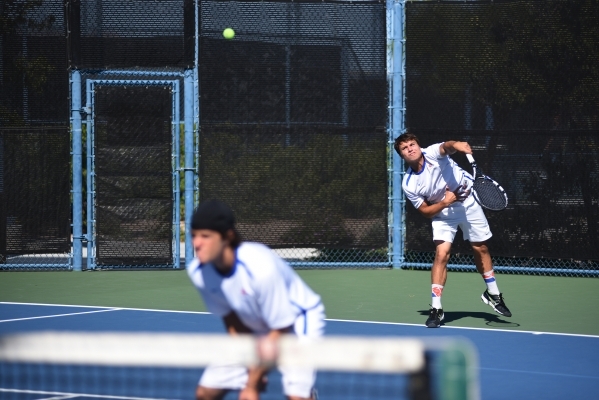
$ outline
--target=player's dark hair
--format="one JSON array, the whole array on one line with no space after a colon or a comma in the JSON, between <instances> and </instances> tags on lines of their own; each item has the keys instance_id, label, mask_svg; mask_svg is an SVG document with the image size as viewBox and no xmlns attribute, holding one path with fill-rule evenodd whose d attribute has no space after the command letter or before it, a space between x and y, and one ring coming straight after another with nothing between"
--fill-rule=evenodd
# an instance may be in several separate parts
<instances>
[{"instance_id":1,"label":"player's dark hair","mask_svg":"<svg viewBox=\"0 0 599 400\"><path fill-rule=\"evenodd\" d=\"M420 143L418 137L414 134L409 131L407 131L395 139L394 146L394 148L399 155L401 155L400 151L400 147L401 143L402 143L414 140L420 147Z\"/></svg>"},{"instance_id":2,"label":"player's dark hair","mask_svg":"<svg viewBox=\"0 0 599 400\"><path fill-rule=\"evenodd\" d=\"M223 202L218 200L209 200L200 204L195 210L191 220L191 228L194 230L204 229L213 230L219 232L222 238L230 241L231 247L238 248L242 241L241 236L235 227L235 218L233 210L229 206Z\"/></svg>"},{"instance_id":3,"label":"player's dark hair","mask_svg":"<svg viewBox=\"0 0 599 400\"><path fill-rule=\"evenodd\" d=\"M234 228L224 233L220 233L223 239L228 239L232 248L234 249L238 248L243 240L239 232Z\"/></svg>"},{"instance_id":4,"label":"player's dark hair","mask_svg":"<svg viewBox=\"0 0 599 400\"><path fill-rule=\"evenodd\" d=\"M235 217L231 208L223 202L218 200L209 200L200 204L193 213L191 221L191 228L195 230L200 229L207 229L220 232L221 234L235 228Z\"/></svg>"}]
</instances>

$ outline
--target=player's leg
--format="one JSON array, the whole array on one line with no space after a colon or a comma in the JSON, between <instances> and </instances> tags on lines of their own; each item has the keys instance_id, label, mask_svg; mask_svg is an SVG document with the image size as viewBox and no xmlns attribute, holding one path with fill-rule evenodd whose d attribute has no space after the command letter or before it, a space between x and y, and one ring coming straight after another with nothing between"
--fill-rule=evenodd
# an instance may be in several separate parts
<instances>
[{"instance_id":1,"label":"player's leg","mask_svg":"<svg viewBox=\"0 0 599 400\"><path fill-rule=\"evenodd\" d=\"M450 257L451 247L452 243L447 241L439 240L435 240L436 249L435 256L431 270L431 295L432 301L428 319L425 324L428 328L435 328L440 326L441 322L444 318L444 314L442 304L442 293L447 280L447 264Z\"/></svg>"},{"instance_id":2,"label":"player's leg","mask_svg":"<svg viewBox=\"0 0 599 400\"><path fill-rule=\"evenodd\" d=\"M316 379L316 371L312 369L296 368L279 368L282 375L282 383L285 395L290 400L316 400L317 396L314 388ZM304 338L308 339L321 337L324 335L325 321L324 306L320 303L310 309L304 310L294 323L294 332L300 339Z\"/></svg>"},{"instance_id":3,"label":"player's leg","mask_svg":"<svg viewBox=\"0 0 599 400\"><path fill-rule=\"evenodd\" d=\"M475 264L478 271L482 276L487 288L486 294L483 294L483 297L489 297L489 295L496 296L501 296L495 276L491 257L486 242L471 242L472 249L473 249ZM483 299L487 304L487 302Z\"/></svg>"},{"instance_id":4,"label":"player's leg","mask_svg":"<svg viewBox=\"0 0 599 400\"><path fill-rule=\"evenodd\" d=\"M474 259L477 270L484 277L485 275L493 272L493 266L492 261L488 247L486 242L475 242L471 241L470 243L473 250ZM494 288L488 287L489 291L492 292L498 291L496 287Z\"/></svg>"},{"instance_id":5,"label":"player's leg","mask_svg":"<svg viewBox=\"0 0 599 400\"><path fill-rule=\"evenodd\" d=\"M245 387L248 377L247 368L240 366L229 366L211 365L206 368L201 378L196 391L196 400L219 400L223 398L229 390L239 390Z\"/></svg>"},{"instance_id":6,"label":"player's leg","mask_svg":"<svg viewBox=\"0 0 599 400\"><path fill-rule=\"evenodd\" d=\"M441 322L444 318L444 313L441 300L442 294L447 278L447 266L450 256L451 248L457 229L459 220L455 218L454 206L451 212L443 213L443 216L434 218L432 222L433 234L433 240L435 244L435 257L431 271L431 291L432 303L428 318L425 325L430 328L440 327Z\"/></svg>"},{"instance_id":7,"label":"player's leg","mask_svg":"<svg viewBox=\"0 0 599 400\"><path fill-rule=\"evenodd\" d=\"M499 290L497 282L495 278L491 257L487 246L485 242L471 242L472 248L474 253L474 257L477 269L482 276L488 289L481 295L481 300L486 304L492 307L497 313L510 318L512 315L510 311L506 305L502 294Z\"/></svg>"},{"instance_id":8,"label":"player's leg","mask_svg":"<svg viewBox=\"0 0 599 400\"><path fill-rule=\"evenodd\" d=\"M495 278L491 256L486 242L492 235L488 222L481 207L476 202L472 202L466 209L466 221L459 225L464 233L464 239L470 241L474 256L474 259L477 270L481 275L488 289L481 295L481 299L484 303L489 305L499 314L510 317L512 314L505 304L503 297L499 289Z\"/></svg>"},{"instance_id":9,"label":"player's leg","mask_svg":"<svg viewBox=\"0 0 599 400\"><path fill-rule=\"evenodd\" d=\"M443 286L445 285L447 278L447 266L450 256L452 243L447 241L439 240L434 241L436 247L435 256L431 272L431 283Z\"/></svg>"},{"instance_id":10,"label":"player's leg","mask_svg":"<svg viewBox=\"0 0 599 400\"><path fill-rule=\"evenodd\" d=\"M290 370L281 368L280 371L283 376L283 384L286 398L290 400L316 400L316 392L313 387L314 385L316 374L314 370L302 370L294 369Z\"/></svg>"},{"instance_id":11,"label":"player's leg","mask_svg":"<svg viewBox=\"0 0 599 400\"><path fill-rule=\"evenodd\" d=\"M196 391L196 400L222 400L227 392L228 391L223 389L209 388L201 386L197 386Z\"/></svg>"}]
</instances>

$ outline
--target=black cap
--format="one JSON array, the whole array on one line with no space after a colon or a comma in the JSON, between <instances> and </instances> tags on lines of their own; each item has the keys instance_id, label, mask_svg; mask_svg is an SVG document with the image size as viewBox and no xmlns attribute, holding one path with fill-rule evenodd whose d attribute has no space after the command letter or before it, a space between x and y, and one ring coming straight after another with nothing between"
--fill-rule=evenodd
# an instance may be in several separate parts
<instances>
[{"instance_id":1,"label":"black cap","mask_svg":"<svg viewBox=\"0 0 599 400\"><path fill-rule=\"evenodd\" d=\"M235 223L235 219L234 214L230 207L221 201L217 200L209 200L200 204L196 209L191 220L191 229L207 229L217 231L224 234L230 229L234 229Z\"/></svg>"}]
</instances>

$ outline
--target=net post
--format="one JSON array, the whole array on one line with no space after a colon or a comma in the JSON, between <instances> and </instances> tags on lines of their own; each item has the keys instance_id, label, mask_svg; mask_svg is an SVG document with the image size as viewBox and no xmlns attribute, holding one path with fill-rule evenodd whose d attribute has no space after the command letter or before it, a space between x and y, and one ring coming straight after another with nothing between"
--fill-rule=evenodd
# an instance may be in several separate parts
<instances>
[{"instance_id":1,"label":"net post","mask_svg":"<svg viewBox=\"0 0 599 400\"><path fill-rule=\"evenodd\" d=\"M476 368L477 363L475 359L476 356L471 346L466 343L460 342L456 342L451 344L443 350L440 356L441 373L440 382L442 389L440 396L440 400L457 400L461 399L476 400L480 398Z\"/></svg>"},{"instance_id":2,"label":"net post","mask_svg":"<svg viewBox=\"0 0 599 400\"><path fill-rule=\"evenodd\" d=\"M408 381L408 398L412 400L433 400L431 372L431 356L429 352L425 352L424 357L425 361L423 367L418 371L409 374Z\"/></svg>"}]
</instances>

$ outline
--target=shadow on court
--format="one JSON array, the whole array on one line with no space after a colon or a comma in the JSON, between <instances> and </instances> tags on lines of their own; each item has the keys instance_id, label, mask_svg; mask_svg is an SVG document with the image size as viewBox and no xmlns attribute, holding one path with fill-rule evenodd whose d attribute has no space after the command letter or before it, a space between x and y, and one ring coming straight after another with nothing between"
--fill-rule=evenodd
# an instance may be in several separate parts
<instances>
[{"instance_id":1,"label":"shadow on court","mask_svg":"<svg viewBox=\"0 0 599 400\"><path fill-rule=\"evenodd\" d=\"M447 324L459 320L463 318L475 318L479 319L484 320L486 325L494 327L519 327L521 324L500 318L497 314L486 312L460 311L451 311L449 312L445 312L445 316L442 323ZM429 316L429 310L418 310L419 313L424 316Z\"/></svg>"}]
</instances>

